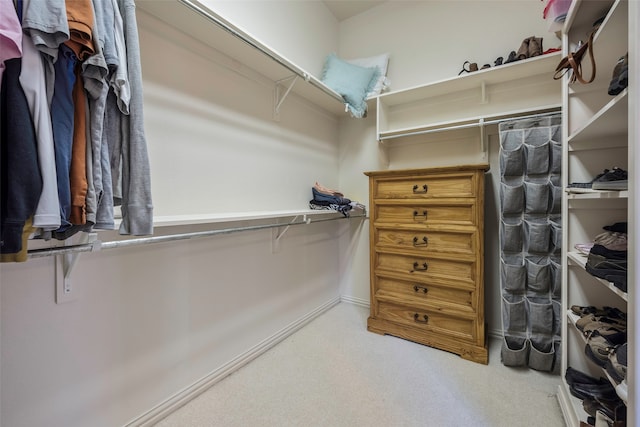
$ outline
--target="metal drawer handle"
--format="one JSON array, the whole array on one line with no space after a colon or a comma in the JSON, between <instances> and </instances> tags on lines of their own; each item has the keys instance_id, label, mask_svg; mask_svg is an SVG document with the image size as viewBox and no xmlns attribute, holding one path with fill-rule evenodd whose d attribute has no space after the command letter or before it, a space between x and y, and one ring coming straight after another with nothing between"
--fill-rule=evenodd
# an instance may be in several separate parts
<instances>
[{"instance_id":1,"label":"metal drawer handle","mask_svg":"<svg viewBox=\"0 0 640 427\"><path fill-rule=\"evenodd\" d=\"M425 183L420 190L418 185L414 185L413 188L413 193L416 194L423 193L427 193L428 189L428 187Z\"/></svg>"},{"instance_id":2,"label":"metal drawer handle","mask_svg":"<svg viewBox=\"0 0 640 427\"><path fill-rule=\"evenodd\" d=\"M427 217L427 210L422 211L422 213L419 213L416 209L413 213L413 216L415 220L417 216L424 217L425 221Z\"/></svg>"},{"instance_id":3,"label":"metal drawer handle","mask_svg":"<svg viewBox=\"0 0 640 427\"><path fill-rule=\"evenodd\" d=\"M425 236L423 236L422 241L420 243L418 237L414 237L413 240L413 246L426 246L428 243L428 238Z\"/></svg>"},{"instance_id":4,"label":"metal drawer handle","mask_svg":"<svg viewBox=\"0 0 640 427\"><path fill-rule=\"evenodd\" d=\"M413 265L413 270L409 271L411 272L418 271L427 271L428 267L428 263L424 262L421 267L420 264L418 262L414 262Z\"/></svg>"},{"instance_id":5,"label":"metal drawer handle","mask_svg":"<svg viewBox=\"0 0 640 427\"><path fill-rule=\"evenodd\" d=\"M428 315L422 315L422 319L421 316L417 313L415 313L414 316L414 321L420 323L428 323Z\"/></svg>"},{"instance_id":6,"label":"metal drawer handle","mask_svg":"<svg viewBox=\"0 0 640 427\"><path fill-rule=\"evenodd\" d=\"M428 289L427 288L422 286L414 285L415 286L413 288L415 292L417 292L421 291L426 294L428 291Z\"/></svg>"}]
</instances>

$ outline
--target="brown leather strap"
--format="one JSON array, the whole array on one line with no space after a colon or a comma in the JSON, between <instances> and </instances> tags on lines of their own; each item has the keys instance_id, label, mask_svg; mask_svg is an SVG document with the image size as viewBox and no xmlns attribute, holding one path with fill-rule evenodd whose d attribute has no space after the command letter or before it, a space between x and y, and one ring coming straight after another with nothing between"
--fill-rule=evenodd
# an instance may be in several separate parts
<instances>
[{"instance_id":1,"label":"brown leather strap","mask_svg":"<svg viewBox=\"0 0 640 427\"><path fill-rule=\"evenodd\" d=\"M579 48L576 52L570 53L564 58L561 61L556 68L554 76L555 81L563 77L569 70L573 71L569 81L573 84L576 80L584 84L592 83L596 75L596 65L593 53L593 43L594 31L590 35L588 41ZM586 53L589 56L592 67L592 73L589 80L585 80L582 75L582 70L581 63Z\"/></svg>"}]
</instances>

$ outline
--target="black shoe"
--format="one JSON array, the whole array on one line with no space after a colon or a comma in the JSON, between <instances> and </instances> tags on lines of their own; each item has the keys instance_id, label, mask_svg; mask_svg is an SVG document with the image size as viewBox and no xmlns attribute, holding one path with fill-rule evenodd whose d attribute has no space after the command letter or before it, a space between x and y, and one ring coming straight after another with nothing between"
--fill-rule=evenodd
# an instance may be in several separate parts
<instances>
[{"instance_id":1,"label":"black shoe","mask_svg":"<svg viewBox=\"0 0 640 427\"><path fill-rule=\"evenodd\" d=\"M602 400L594 398L587 398L583 400L583 407L586 413L595 417L597 410L601 412L611 420L615 420L620 421L625 419L626 415L626 407L622 401L618 398L610 400Z\"/></svg>"},{"instance_id":2,"label":"black shoe","mask_svg":"<svg viewBox=\"0 0 640 427\"><path fill-rule=\"evenodd\" d=\"M567 188L572 189L592 189L593 185L594 182L598 179L602 177L610 171L606 168L602 173L598 175L589 182L574 182L567 185Z\"/></svg>"},{"instance_id":3,"label":"black shoe","mask_svg":"<svg viewBox=\"0 0 640 427\"><path fill-rule=\"evenodd\" d=\"M627 365L627 345L626 343L617 347L614 351L609 354L609 360L605 364L605 368L607 372L617 384L619 384L626 379Z\"/></svg>"},{"instance_id":4,"label":"black shoe","mask_svg":"<svg viewBox=\"0 0 640 427\"><path fill-rule=\"evenodd\" d=\"M608 281L612 283L617 287L626 292L627 260L616 260L608 259L603 256L590 253L585 266L586 271L597 277Z\"/></svg>"},{"instance_id":5,"label":"black shoe","mask_svg":"<svg viewBox=\"0 0 640 427\"><path fill-rule=\"evenodd\" d=\"M628 53L626 55L620 58L614 67L612 77L608 89L608 94L613 96L617 95L625 89L628 85Z\"/></svg>"},{"instance_id":6,"label":"black shoe","mask_svg":"<svg viewBox=\"0 0 640 427\"><path fill-rule=\"evenodd\" d=\"M608 382L605 384L590 384L574 383L570 388L570 393L579 399L594 398L598 398L604 400L613 400L617 398L617 394L613 386Z\"/></svg>"},{"instance_id":7,"label":"black shoe","mask_svg":"<svg viewBox=\"0 0 640 427\"><path fill-rule=\"evenodd\" d=\"M518 59L515 51L511 51L507 59L507 60L504 61L504 65L505 64L517 61Z\"/></svg>"},{"instance_id":8,"label":"black shoe","mask_svg":"<svg viewBox=\"0 0 640 427\"><path fill-rule=\"evenodd\" d=\"M593 182L592 189L597 190L628 190L628 174L625 170L615 167L611 170L606 172L601 176L597 177Z\"/></svg>"},{"instance_id":9,"label":"black shoe","mask_svg":"<svg viewBox=\"0 0 640 427\"><path fill-rule=\"evenodd\" d=\"M608 249L604 246L599 244L594 244L594 245L589 252L595 255L599 255L611 260L627 260L628 251L624 250L612 250Z\"/></svg>"},{"instance_id":10,"label":"black shoe","mask_svg":"<svg viewBox=\"0 0 640 427\"><path fill-rule=\"evenodd\" d=\"M599 385L608 384L608 382L605 378L601 377L597 379L586 374L580 371L570 367L568 367L565 373L565 378L569 387L577 383L586 384Z\"/></svg>"},{"instance_id":11,"label":"black shoe","mask_svg":"<svg viewBox=\"0 0 640 427\"><path fill-rule=\"evenodd\" d=\"M626 222L618 222L611 225L604 226L603 229L607 231L618 233L625 233L626 235L628 228L628 223Z\"/></svg>"}]
</instances>

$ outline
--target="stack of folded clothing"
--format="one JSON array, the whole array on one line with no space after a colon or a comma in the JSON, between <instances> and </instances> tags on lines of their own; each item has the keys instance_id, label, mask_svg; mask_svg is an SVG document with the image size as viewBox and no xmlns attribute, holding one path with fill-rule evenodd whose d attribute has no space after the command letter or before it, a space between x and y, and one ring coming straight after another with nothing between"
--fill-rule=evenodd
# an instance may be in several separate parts
<instances>
[{"instance_id":1,"label":"stack of folded clothing","mask_svg":"<svg viewBox=\"0 0 640 427\"><path fill-rule=\"evenodd\" d=\"M598 236L589 250L587 261L585 268L590 274L608 281L624 292L627 292L627 222L621 222L603 227L605 232ZM575 247L584 252L587 246L581 243L580 247Z\"/></svg>"},{"instance_id":2,"label":"stack of folded clothing","mask_svg":"<svg viewBox=\"0 0 640 427\"><path fill-rule=\"evenodd\" d=\"M595 425L593 421L599 412L606 418L610 425L625 425L627 392L626 374L627 370L627 342L626 313L612 307L606 307L598 308L591 306L586 307L574 305L570 310L581 317L576 323L576 327L585 335L587 342L585 349L586 355L597 365L606 370L613 383L605 378L596 379L570 367L566 371L565 377L570 389L571 394L583 400L583 407L590 416L589 424Z\"/></svg>"},{"instance_id":3,"label":"stack of folded clothing","mask_svg":"<svg viewBox=\"0 0 640 427\"><path fill-rule=\"evenodd\" d=\"M345 216L348 217L352 209L357 208L364 209L364 206L345 197L341 192L327 188L316 182L312 189L313 198L309 203L310 209L327 210L334 210L340 212Z\"/></svg>"}]
</instances>

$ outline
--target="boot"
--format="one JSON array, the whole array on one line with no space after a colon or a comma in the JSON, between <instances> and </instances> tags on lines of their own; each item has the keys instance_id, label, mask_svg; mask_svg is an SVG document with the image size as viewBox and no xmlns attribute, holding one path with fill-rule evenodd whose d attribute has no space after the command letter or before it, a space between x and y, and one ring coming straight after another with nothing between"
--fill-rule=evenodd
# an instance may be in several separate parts
<instances>
[{"instance_id":1,"label":"boot","mask_svg":"<svg viewBox=\"0 0 640 427\"><path fill-rule=\"evenodd\" d=\"M529 47L530 39L532 38L527 38L523 40L521 45L516 54L517 61L518 60L520 60L528 58L529 52Z\"/></svg>"},{"instance_id":2,"label":"boot","mask_svg":"<svg viewBox=\"0 0 640 427\"><path fill-rule=\"evenodd\" d=\"M528 57L533 57L537 56L542 55L543 51L543 48L542 43L543 39L541 38L531 37L529 42L528 49Z\"/></svg>"}]
</instances>

